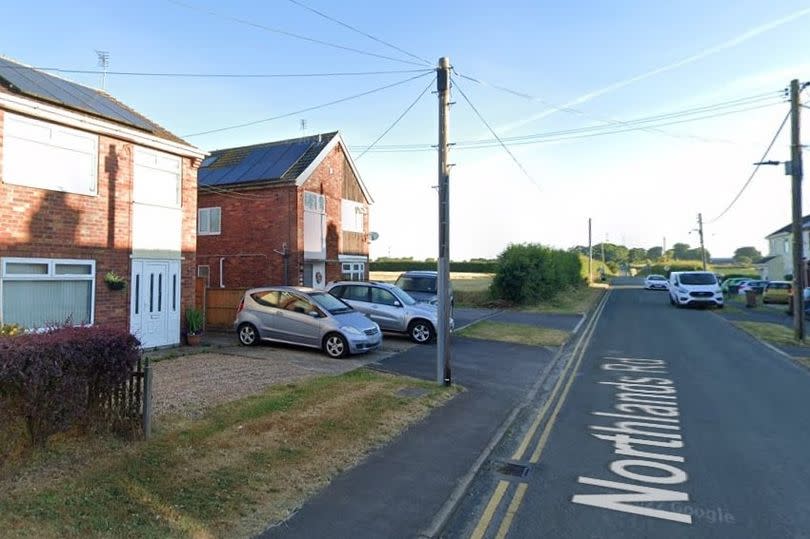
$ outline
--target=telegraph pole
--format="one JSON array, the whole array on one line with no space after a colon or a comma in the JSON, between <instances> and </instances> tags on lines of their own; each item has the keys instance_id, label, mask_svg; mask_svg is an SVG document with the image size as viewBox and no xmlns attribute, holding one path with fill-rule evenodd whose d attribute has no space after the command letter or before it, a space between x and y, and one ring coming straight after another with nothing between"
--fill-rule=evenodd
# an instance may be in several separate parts
<instances>
[{"instance_id":1,"label":"telegraph pole","mask_svg":"<svg viewBox=\"0 0 810 539\"><path fill-rule=\"evenodd\" d=\"M439 61L437 72L437 89L439 100L438 182L439 200L438 210L439 214L438 301L437 356L437 382L448 386L452 383L451 379L449 322L451 309L449 287L449 187L448 139L450 95L450 62L448 57L441 57Z\"/></svg>"},{"instance_id":2,"label":"telegraph pole","mask_svg":"<svg viewBox=\"0 0 810 539\"><path fill-rule=\"evenodd\" d=\"M702 265L703 271L707 271L707 265L705 252L703 226L702 213L698 213L698 231L700 240L700 244Z\"/></svg>"},{"instance_id":3,"label":"telegraph pole","mask_svg":"<svg viewBox=\"0 0 810 539\"><path fill-rule=\"evenodd\" d=\"M805 285L805 269L803 252L802 209L802 165L800 135L800 85L798 80L794 79L790 84L791 120L791 158L790 173L792 177L792 202L793 266L793 294L794 334L795 338L800 341L804 341L804 303L803 292Z\"/></svg>"},{"instance_id":4,"label":"telegraph pole","mask_svg":"<svg viewBox=\"0 0 810 539\"><path fill-rule=\"evenodd\" d=\"M588 220L588 250L589 254L588 263L588 274L589 278L588 280L589 284L593 284L592 263L593 258L592 237L592 220L590 217Z\"/></svg>"}]
</instances>

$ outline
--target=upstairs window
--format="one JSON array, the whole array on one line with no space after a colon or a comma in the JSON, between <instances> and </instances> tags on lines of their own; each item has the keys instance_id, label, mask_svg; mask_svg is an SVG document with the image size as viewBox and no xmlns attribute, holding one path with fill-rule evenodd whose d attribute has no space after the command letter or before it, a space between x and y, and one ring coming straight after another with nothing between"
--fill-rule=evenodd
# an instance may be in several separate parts
<instances>
[{"instance_id":1,"label":"upstairs window","mask_svg":"<svg viewBox=\"0 0 810 539\"><path fill-rule=\"evenodd\" d=\"M323 214L325 211L325 196L320 194L308 191L304 191L304 207L305 211L309 211Z\"/></svg>"},{"instance_id":2,"label":"upstairs window","mask_svg":"<svg viewBox=\"0 0 810 539\"><path fill-rule=\"evenodd\" d=\"M4 116L3 129L3 181L6 183L63 192L95 196L97 192L98 154L98 136L74 129L6 112Z\"/></svg>"},{"instance_id":3,"label":"upstairs window","mask_svg":"<svg viewBox=\"0 0 810 539\"><path fill-rule=\"evenodd\" d=\"M213 207L211 208L202 208L198 210L198 235L219 235L221 232L221 207Z\"/></svg>"}]
</instances>

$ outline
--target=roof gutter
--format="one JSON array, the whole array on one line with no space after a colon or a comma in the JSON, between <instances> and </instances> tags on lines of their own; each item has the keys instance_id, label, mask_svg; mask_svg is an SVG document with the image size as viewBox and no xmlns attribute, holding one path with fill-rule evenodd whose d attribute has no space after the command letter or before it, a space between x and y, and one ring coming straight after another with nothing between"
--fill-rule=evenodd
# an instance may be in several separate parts
<instances>
[{"instance_id":1,"label":"roof gutter","mask_svg":"<svg viewBox=\"0 0 810 539\"><path fill-rule=\"evenodd\" d=\"M199 159L205 157L209 153L190 145L179 143L103 120L83 115L58 107L11 94L0 92L0 108L96 133L110 136L177 155Z\"/></svg>"}]
</instances>

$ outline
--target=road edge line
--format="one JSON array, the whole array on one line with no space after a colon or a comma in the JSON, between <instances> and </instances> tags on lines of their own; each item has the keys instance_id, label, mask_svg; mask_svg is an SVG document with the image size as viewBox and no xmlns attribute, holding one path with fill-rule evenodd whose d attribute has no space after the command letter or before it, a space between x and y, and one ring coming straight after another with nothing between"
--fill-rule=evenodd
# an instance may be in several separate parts
<instances>
[{"instance_id":1,"label":"road edge line","mask_svg":"<svg viewBox=\"0 0 810 539\"><path fill-rule=\"evenodd\" d=\"M574 341L575 332L571 332L567 340L560 347L544 369L538 380L532 387L524 399L518 402L498 428L471 467L459 481L428 527L416 536L422 538L434 538L439 536L455 512L473 480L495 448L501 441L506 432L512 425L517 417L533 400L552 372L558 365L567 346ZM605 289L586 314L583 314L583 321L594 313L609 289Z\"/></svg>"}]
</instances>

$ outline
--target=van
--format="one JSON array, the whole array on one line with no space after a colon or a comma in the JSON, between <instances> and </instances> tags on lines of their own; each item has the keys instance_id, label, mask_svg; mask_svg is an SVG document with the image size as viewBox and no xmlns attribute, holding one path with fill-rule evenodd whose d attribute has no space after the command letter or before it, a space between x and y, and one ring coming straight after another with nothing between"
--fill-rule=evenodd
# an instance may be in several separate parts
<instances>
[{"instance_id":1,"label":"van","mask_svg":"<svg viewBox=\"0 0 810 539\"><path fill-rule=\"evenodd\" d=\"M723 295L717 277L714 273L702 271L688 271L684 272L671 272L670 277L669 296L670 304L679 307L694 305L705 305L723 308L724 304Z\"/></svg>"}]
</instances>

